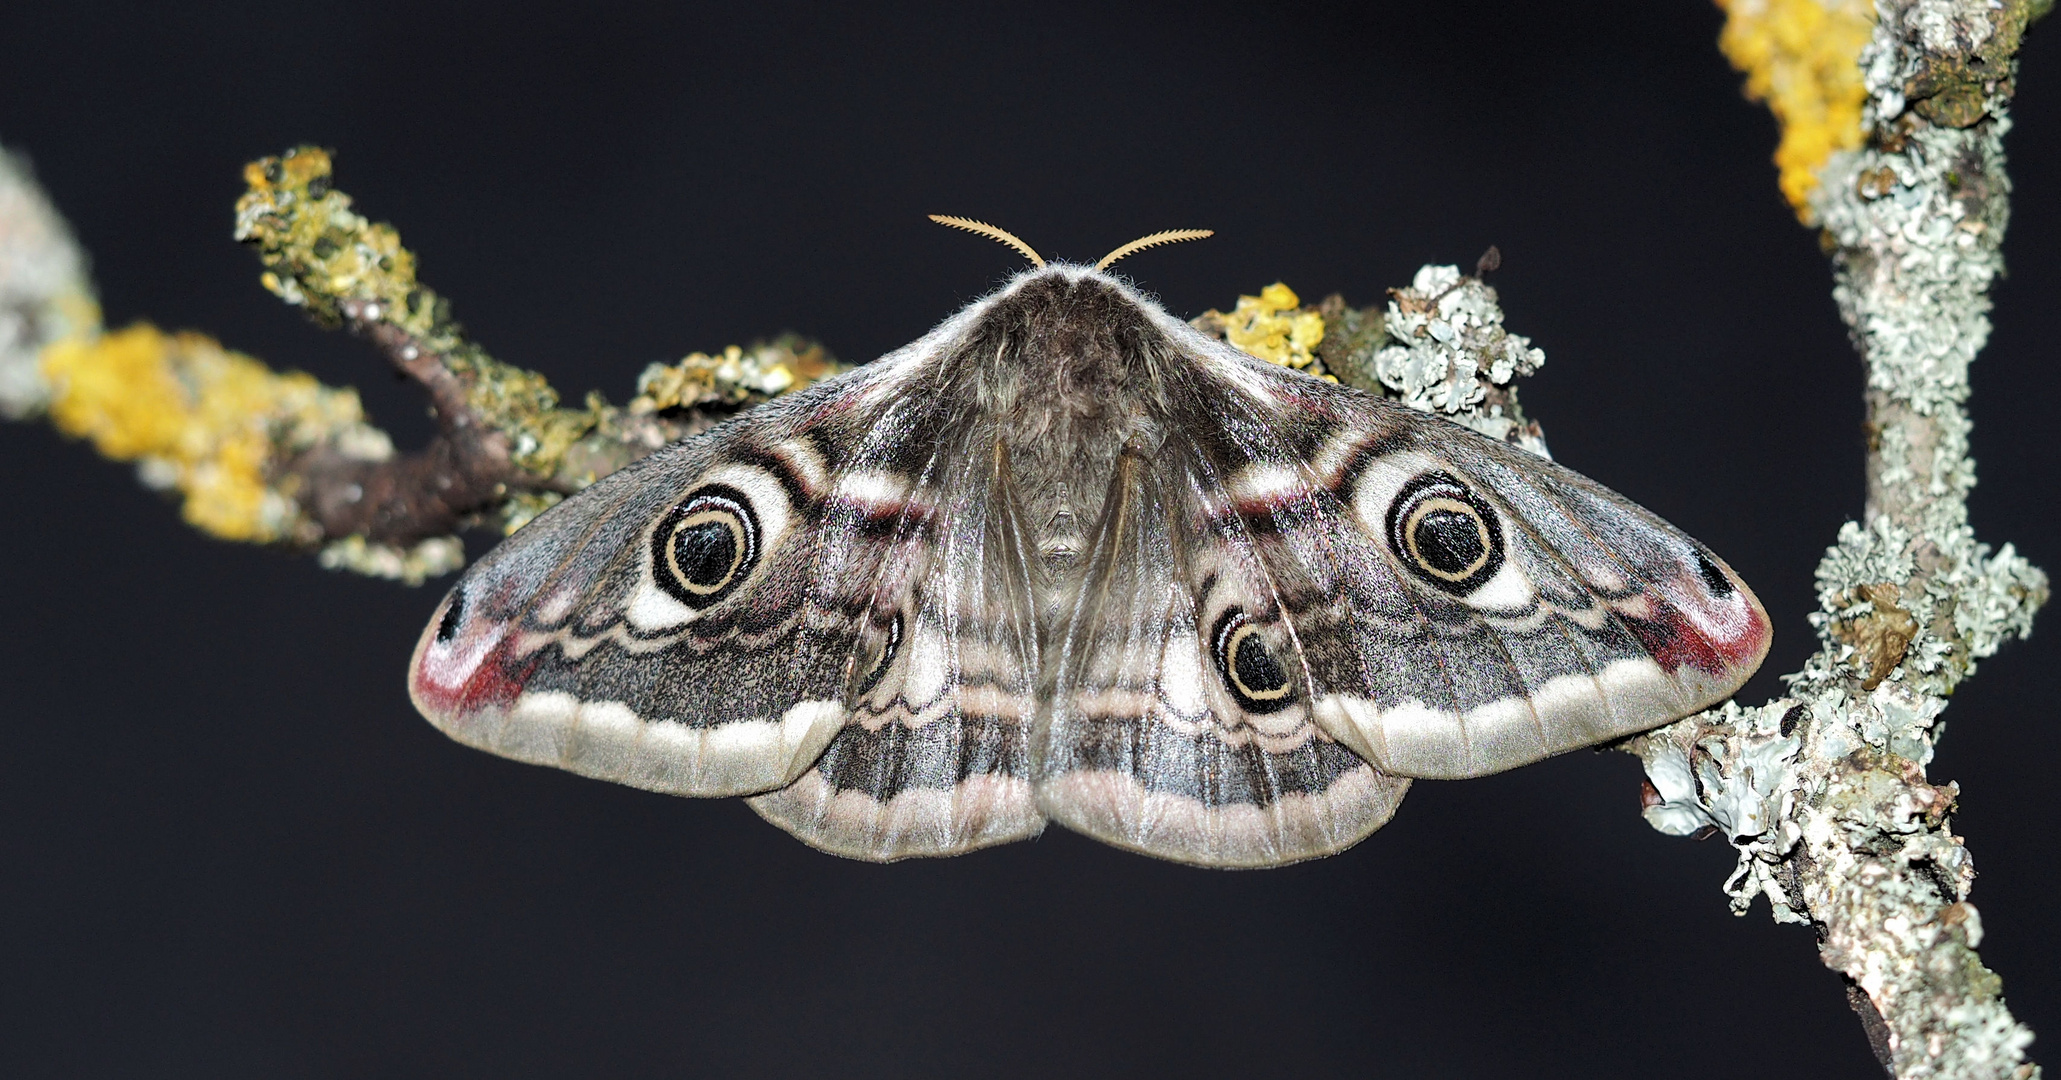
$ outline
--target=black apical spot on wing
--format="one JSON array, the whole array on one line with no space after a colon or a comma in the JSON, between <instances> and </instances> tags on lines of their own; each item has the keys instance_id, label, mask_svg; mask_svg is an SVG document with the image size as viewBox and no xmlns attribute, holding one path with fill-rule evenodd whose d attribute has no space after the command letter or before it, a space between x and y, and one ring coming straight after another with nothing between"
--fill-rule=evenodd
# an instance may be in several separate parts
<instances>
[{"instance_id":1,"label":"black apical spot on wing","mask_svg":"<svg viewBox=\"0 0 2061 1080\"><path fill-rule=\"evenodd\" d=\"M1735 591L1735 587L1722 570L1704 553L1697 551L1696 558L1699 574L1712 595L1718 598L1728 597Z\"/></svg>"},{"instance_id":2,"label":"black apical spot on wing","mask_svg":"<svg viewBox=\"0 0 2061 1080\"><path fill-rule=\"evenodd\" d=\"M464 617L466 597L462 586L453 589L437 628L435 638L439 642L447 643L455 639Z\"/></svg>"}]
</instances>

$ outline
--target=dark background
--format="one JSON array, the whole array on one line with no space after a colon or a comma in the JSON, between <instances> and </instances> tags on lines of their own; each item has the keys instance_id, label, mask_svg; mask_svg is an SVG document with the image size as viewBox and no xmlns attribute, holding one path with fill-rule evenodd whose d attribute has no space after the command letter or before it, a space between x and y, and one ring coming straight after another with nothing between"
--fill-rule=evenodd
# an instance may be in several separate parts
<instances>
[{"instance_id":1,"label":"dark background","mask_svg":"<svg viewBox=\"0 0 2061 1080\"><path fill-rule=\"evenodd\" d=\"M998 221L1051 256L1089 258L1148 230L1207 225L1217 238L1135 257L1125 268L1186 316L1272 282L1370 304L1425 262L1468 263L1494 242L1508 321L1550 357L1523 392L1560 457L1710 542L1756 587L1779 627L1773 656L1744 699L1763 701L1811 649L1812 567L1861 499L1860 372L1831 304L1826 263L1775 192L1773 123L1714 49L1721 13L1695 0L1603 3L1153 6L618 8L396 3L171 12L152 4L17 5L0 40L0 140L26 153L91 254L111 326L148 318L362 390L375 417L407 443L428 430L421 399L360 342L318 331L256 286L256 261L228 238L242 162L305 141L336 149L340 184L369 216L393 222L483 345L575 395L596 387L623 401L643 364L796 328L859 360L906 342L1017 267L1013 254L921 220L939 211ZM504 761L451 744L415 715L402 688L407 655L439 592L320 571L311 561L203 539L126 473L37 424L0 426L0 717L0 1072L18 1076L714 1075L1875 1076L1861 1031L1806 929L1726 913L1727 845L1662 837L1639 819L1637 762L1585 751L1483 781L1418 784L1393 825L1344 855L1279 871L1206 873L1121 853L1067 833L953 860L872 867L811 852L733 801L681 801ZM2061 646L2051 612L2033 642L2011 645L1957 696L1934 777L1960 781L1989 961L2048 1059L2061 1022L2053 804ZM2031 38L2010 150L2017 196L1994 340L1975 371L1978 533L2061 570L2047 387L2061 325L2061 52L2048 28Z\"/></svg>"}]
</instances>

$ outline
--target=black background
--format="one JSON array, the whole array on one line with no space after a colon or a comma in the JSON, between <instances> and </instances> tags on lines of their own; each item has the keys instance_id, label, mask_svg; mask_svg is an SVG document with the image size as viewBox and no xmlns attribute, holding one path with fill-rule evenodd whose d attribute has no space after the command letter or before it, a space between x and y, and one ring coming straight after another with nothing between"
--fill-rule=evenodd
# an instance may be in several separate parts
<instances>
[{"instance_id":1,"label":"black background","mask_svg":"<svg viewBox=\"0 0 2061 1080\"><path fill-rule=\"evenodd\" d=\"M169 12L164 5L19 5L0 40L0 139L25 152L92 255L111 326L146 317L363 390L374 417L408 443L428 430L421 399L360 342L318 331L256 286L256 262L228 239L242 162L305 141L337 149L339 186L401 233L483 345L575 395L599 387L620 402L644 363L796 328L859 360L906 342L1017 267L1005 249L922 221L933 211L996 220L1051 256L1089 258L1148 230L1212 226L1216 239L1136 256L1125 268L1185 316L1276 281L1369 304L1425 262L1468 263L1494 242L1509 322L1550 358L1523 391L1559 456L1706 540L1755 585L1778 625L1773 655L1744 698L1763 701L1811 649L1812 567L1861 498L1860 373L1830 299L1827 265L1775 192L1773 123L1713 47L1722 17L1706 2L1155 6L613 8L398 3ZM1871 1076L1877 1067L1807 929L1726 913L1727 845L1661 837L1639 819L1637 762L1585 751L1483 781L1419 784L1391 826L1340 857L1272 872L1201 872L1117 852L1068 833L954 860L871 867L811 852L733 801L681 801L504 761L450 744L412 712L401 676L436 596L201 537L127 474L39 425L0 426L0 716L0 1071L16 1076L717 1075ZM1957 696L1933 776L1965 785L1958 820L1983 874L1974 895L2012 1008L2051 1041L2061 1029L2053 804L2061 652L2051 613L2034 641L2011 645ZM2010 144L2017 195L1993 342L1974 371L1979 535L2061 569L2047 386L2061 308L2061 51L2035 31Z\"/></svg>"}]
</instances>

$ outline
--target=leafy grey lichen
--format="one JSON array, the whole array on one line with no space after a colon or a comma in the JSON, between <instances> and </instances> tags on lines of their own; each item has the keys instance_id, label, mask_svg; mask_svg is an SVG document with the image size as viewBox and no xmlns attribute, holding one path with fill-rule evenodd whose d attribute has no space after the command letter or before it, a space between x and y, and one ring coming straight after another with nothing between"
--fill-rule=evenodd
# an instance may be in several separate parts
<instances>
[{"instance_id":1,"label":"leafy grey lichen","mask_svg":"<svg viewBox=\"0 0 2061 1080\"><path fill-rule=\"evenodd\" d=\"M1477 277L1463 277L1456 266L1426 265L1418 271L1409 287L1392 291L1383 322L1389 343L1373 355L1373 373L1398 401L1417 409L1444 415L1499 440L1513 442L1542 456L1549 456L1543 439L1517 408L1513 379L1534 373L1544 362L1543 350L1532 347L1528 339L1505 331L1496 292Z\"/></svg>"},{"instance_id":2,"label":"leafy grey lichen","mask_svg":"<svg viewBox=\"0 0 2061 1080\"><path fill-rule=\"evenodd\" d=\"M1674 725L1667 739L1652 740L1643 749L1654 794L1643 812L1657 830L1674 835L1688 835L1705 828L1718 828L1737 844L1764 836L1780 816L1771 801L1785 768L1799 750L1796 703L1781 700L1750 710L1729 702L1703 716L1701 726Z\"/></svg>"}]
</instances>

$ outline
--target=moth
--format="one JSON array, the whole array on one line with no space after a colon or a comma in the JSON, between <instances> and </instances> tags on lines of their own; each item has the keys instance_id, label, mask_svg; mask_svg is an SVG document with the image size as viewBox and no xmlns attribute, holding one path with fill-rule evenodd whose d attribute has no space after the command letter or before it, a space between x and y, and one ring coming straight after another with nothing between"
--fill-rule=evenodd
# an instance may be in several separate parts
<instances>
[{"instance_id":1,"label":"moth","mask_svg":"<svg viewBox=\"0 0 2061 1080\"><path fill-rule=\"evenodd\" d=\"M1155 234L1091 265L1051 263L999 228L950 219L1019 247L1034 265L907 347L655 452L550 509L475 564L441 603L413 654L409 689L420 712L457 741L515 759L681 796L746 796L759 814L819 849L868 861L950 855L1038 835L1050 820L1131 851L1212 867L1271 866L1339 852L1387 823L1413 780L1478 777L1665 724L1729 696L1762 661L1772 636L1764 608L1733 571L1697 541L1586 477L1454 423L1251 357L1192 328L1107 270L1116 257L1181 234Z\"/></svg>"}]
</instances>

